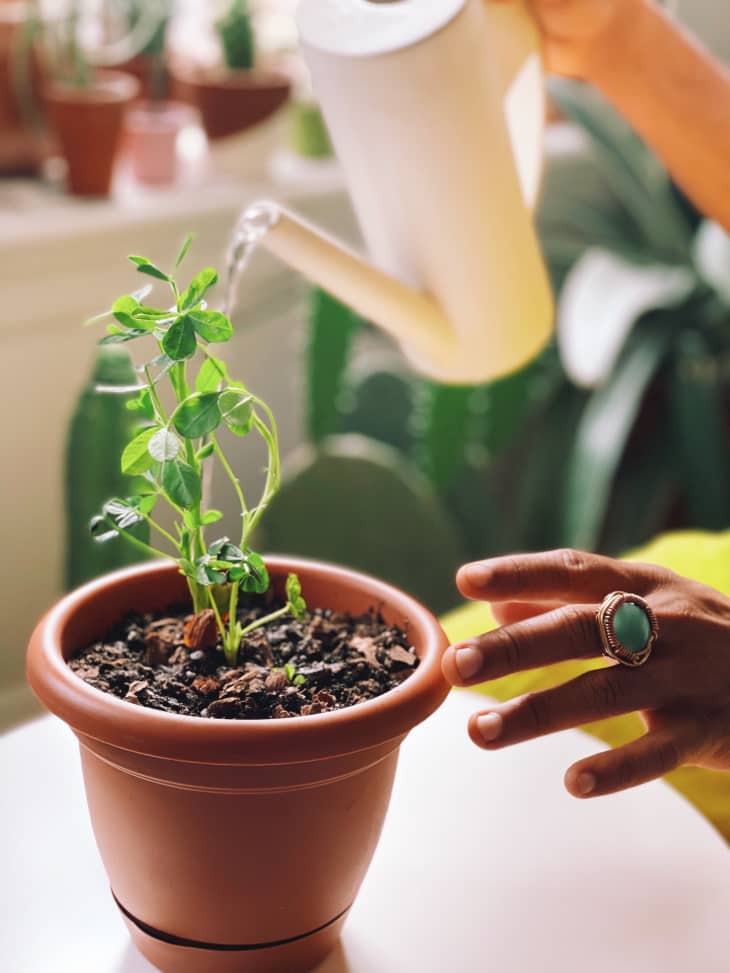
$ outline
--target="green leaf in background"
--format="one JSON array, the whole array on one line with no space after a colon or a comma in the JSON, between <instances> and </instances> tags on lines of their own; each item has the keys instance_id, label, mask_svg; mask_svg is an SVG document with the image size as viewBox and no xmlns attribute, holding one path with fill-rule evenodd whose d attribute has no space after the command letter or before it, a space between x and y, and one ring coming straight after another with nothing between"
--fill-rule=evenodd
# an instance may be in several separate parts
<instances>
[{"instance_id":1,"label":"green leaf in background","mask_svg":"<svg viewBox=\"0 0 730 973\"><path fill-rule=\"evenodd\" d=\"M311 292L306 351L306 385L307 393L305 427L309 439L315 443L340 430L339 398L342 392L347 364L354 337L362 326L362 321L352 310L321 289L316 288Z\"/></svg>"},{"instance_id":2,"label":"green leaf in background","mask_svg":"<svg viewBox=\"0 0 730 973\"><path fill-rule=\"evenodd\" d=\"M674 261L686 261L691 241L692 229L676 201L667 171L659 160L601 95L589 86L566 78L552 78L549 87L551 96L565 116L578 123L591 139L596 149L596 159L606 178L656 257Z\"/></svg>"},{"instance_id":3,"label":"green leaf in background","mask_svg":"<svg viewBox=\"0 0 730 973\"><path fill-rule=\"evenodd\" d=\"M214 311L196 310L187 315L197 332L205 341L222 343L228 341L232 337L233 329L231 322L224 314Z\"/></svg>"},{"instance_id":4,"label":"green leaf in background","mask_svg":"<svg viewBox=\"0 0 730 973\"><path fill-rule=\"evenodd\" d=\"M190 508L199 502L201 498L201 486L200 477L192 467L180 460L172 460L162 464L162 486L172 501L178 506L184 509Z\"/></svg>"},{"instance_id":5,"label":"green leaf in background","mask_svg":"<svg viewBox=\"0 0 730 973\"><path fill-rule=\"evenodd\" d=\"M188 287L183 293L180 298L180 310L185 311L193 307L201 301L209 289L217 282L218 278L217 271L213 268L206 268L198 273L193 279Z\"/></svg>"},{"instance_id":6,"label":"green leaf in background","mask_svg":"<svg viewBox=\"0 0 730 973\"><path fill-rule=\"evenodd\" d=\"M155 419L155 410L150 391L148 388L142 388L136 398L132 399L126 403L127 410L138 413L140 417L151 422Z\"/></svg>"},{"instance_id":7,"label":"green leaf in background","mask_svg":"<svg viewBox=\"0 0 730 973\"><path fill-rule=\"evenodd\" d=\"M338 406L341 413L340 426L343 433L354 433L365 436L400 450L404 455L411 456L413 448L412 416L415 380L405 367L401 358L389 352L369 351L358 356L348 370L345 387L338 399Z\"/></svg>"},{"instance_id":8,"label":"green leaf in background","mask_svg":"<svg viewBox=\"0 0 730 973\"><path fill-rule=\"evenodd\" d=\"M437 491L441 491L459 477L467 462L472 435L473 414L475 398L475 386L445 385L423 379L415 385L414 408L412 422L415 444L414 454L418 466L423 471Z\"/></svg>"},{"instance_id":9,"label":"green leaf in background","mask_svg":"<svg viewBox=\"0 0 730 973\"><path fill-rule=\"evenodd\" d=\"M606 515L612 484L645 395L673 339L674 329L668 314L657 314L637 328L608 383L593 393L583 414L569 461L562 507L562 519L565 543L578 548L595 549Z\"/></svg>"},{"instance_id":10,"label":"green leaf in background","mask_svg":"<svg viewBox=\"0 0 730 973\"><path fill-rule=\"evenodd\" d=\"M221 422L221 411L219 407L219 393L194 394L184 401L178 408L174 414L173 419L174 426L181 436L188 439L197 439L214 431Z\"/></svg>"},{"instance_id":11,"label":"green leaf in background","mask_svg":"<svg viewBox=\"0 0 730 973\"><path fill-rule=\"evenodd\" d=\"M696 275L690 268L661 265L636 265L611 252L592 247L586 251L569 272L564 283L559 302L557 329L560 352L566 372L575 384L589 388L603 384L608 380L634 324L648 311L675 306L690 295L696 285Z\"/></svg>"},{"instance_id":12,"label":"green leaf in background","mask_svg":"<svg viewBox=\"0 0 730 973\"><path fill-rule=\"evenodd\" d=\"M465 558L457 527L424 477L395 450L356 435L332 437L317 445L301 447L287 462L280 492L273 498L266 517L256 532L256 548L319 558L361 569L398 585L417 596L437 612L452 607L460 601L454 582L455 571Z\"/></svg>"},{"instance_id":13,"label":"green leaf in background","mask_svg":"<svg viewBox=\"0 0 730 973\"><path fill-rule=\"evenodd\" d=\"M203 362L196 378L195 385L197 391L203 393L217 391L222 381L226 380L227 374L227 370L225 365L221 360L209 355Z\"/></svg>"},{"instance_id":14,"label":"green leaf in background","mask_svg":"<svg viewBox=\"0 0 730 973\"><path fill-rule=\"evenodd\" d=\"M186 238L180 250L176 259L175 267L178 268L184 259L191 245L195 238L195 234L190 233Z\"/></svg>"},{"instance_id":15,"label":"green leaf in background","mask_svg":"<svg viewBox=\"0 0 730 973\"><path fill-rule=\"evenodd\" d=\"M510 516L506 527L505 546L512 549L541 550L562 546L566 543L562 530L560 511L560 499L564 491L564 478L576 433L588 398L587 393L566 382L562 383L551 398L544 403L533 424L508 460L505 472L507 497L504 502L505 516ZM510 493L514 502L508 503Z\"/></svg>"},{"instance_id":16,"label":"green leaf in background","mask_svg":"<svg viewBox=\"0 0 730 973\"><path fill-rule=\"evenodd\" d=\"M162 340L162 347L165 353L174 361L180 361L190 358L195 354L197 347L197 342L194 327L189 317L185 316L174 322L164 336Z\"/></svg>"},{"instance_id":17,"label":"green leaf in background","mask_svg":"<svg viewBox=\"0 0 730 973\"><path fill-rule=\"evenodd\" d=\"M722 382L720 364L700 332L688 330L680 335L677 361L672 378L671 397L671 418L680 474L692 523L696 526L707 529L721 529L730 526L730 426Z\"/></svg>"},{"instance_id":18,"label":"green leaf in background","mask_svg":"<svg viewBox=\"0 0 730 973\"><path fill-rule=\"evenodd\" d=\"M155 461L148 448L151 440L157 431L156 427L150 427L137 434L124 449L121 458L121 468L123 473L127 475L140 475L152 467Z\"/></svg>"}]
</instances>

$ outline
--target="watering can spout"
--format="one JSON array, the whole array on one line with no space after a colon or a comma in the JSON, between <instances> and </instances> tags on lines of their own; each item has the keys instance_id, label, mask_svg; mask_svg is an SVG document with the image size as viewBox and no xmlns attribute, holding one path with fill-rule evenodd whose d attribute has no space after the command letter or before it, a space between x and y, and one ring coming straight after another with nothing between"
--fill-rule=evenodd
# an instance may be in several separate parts
<instances>
[{"instance_id":1,"label":"watering can spout","mask_svg":"<svg viewBox=\"0 0 730 973\"><path fill-rule=\"evenodd\" d=\"M298 19L301 44L373 264L285 210L267 203L270 224L262 244L396 339L415 366L434 379L459 384L484 382L517 369L540 351L552 330L554 301L531 216L540 177L544 105L538 33L523 4L486 4L481 0L300 0Z\"/></svg>"},{"instance_id":2,"label":"watering can spout","mask_svg":"<svg viewBox=\"0 0 730 973\"><path fill-rule=\"evenodd\" d=\"M267 225L260 241L271 253L340 300L350 306L362 317L378 326L407 349L415 364L447 360L453 357L457 344L448 322L435 300L415 290L361 258L357 253L298 216L271 202L259 202L248 208L243 217L243 223Z\"/></svg>"}]
</instances>

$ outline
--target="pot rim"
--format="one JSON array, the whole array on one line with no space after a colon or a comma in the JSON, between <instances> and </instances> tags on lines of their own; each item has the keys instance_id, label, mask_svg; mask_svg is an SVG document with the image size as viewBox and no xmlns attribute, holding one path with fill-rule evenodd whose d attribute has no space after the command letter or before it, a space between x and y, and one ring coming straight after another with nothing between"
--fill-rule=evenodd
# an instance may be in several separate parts
<instances>
[{"instance_id":1,"label":"pot rim","mask_svg":"<svg viewBox=\"0 0 730 973\"><path fill-rule=\"evenodd\" d=\"M250 69L231 69L221 65L187 64L173 64L170 69L171 75L180 81L195 87L217 90L280 91L291 90L292 84L290 76L282 70L272 67L254 67Z\"/></svg>"},{"instance_id":2,"label":"pot rim","mask_svg":"<svg viewBox=\"0 0 730 973\"><path fill-rule=\"evenodd\" d=\"M137 78L121 70L95 69L92 74L90 83L86 86L77 85L72 82L59 79L49 79L44 86L43 94L46 99L67 104L108 104L127 103L137 98L141 90L141 84Z\"/></svg>"},{"instance_id":3,"label":"pot rim","mask_svg":"<svg viewBox=\"0 0 730 973\"><path fill-rule=\"evenodd\" d=\"M420 665L406 681L378 697L336 711L282 720L217 720L170 713L134 705L87 684L68 667L63 651L64 637L71 621L114 588L163 575L182 579L174 562L155 561L107 574L67 594L41 619L30 640L26 671L31 688L49 710L69 724L76 733L130 752L185 762L242 765L264 765L308 762L374 748L390 740L398 742L408 731L431 714L443 702L449 690L441 672L441 657L449 641L434 615L416 599L397 588L366 574L321 561L281 556L264 557L273 581L292 571L299 574L306 592L307 577L346 587L355 586L409 624L409 634L419 653Z\"/></svg>"}]
</instances>

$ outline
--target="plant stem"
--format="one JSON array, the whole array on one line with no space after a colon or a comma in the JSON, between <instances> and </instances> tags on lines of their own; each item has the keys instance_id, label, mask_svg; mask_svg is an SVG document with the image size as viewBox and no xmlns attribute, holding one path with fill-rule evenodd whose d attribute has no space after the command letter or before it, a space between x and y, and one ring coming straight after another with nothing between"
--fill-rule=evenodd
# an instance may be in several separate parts
<instances>
[{"instance_id":1,"label":"plant stem","mask_svg":"<svg viewBox=\"0 0 730 973\"><path fill-rule=\"evenodd\" d=\"M169 555L162 551L144 542L127 532L127 528L121 528L112 521L107 519L110 526L123 538L129 543L145 553L164 558L169 560Z\"/></svg>"},{"instance_id":2,"label":"plant stem","mask_svg":"<svg viewBox=\"0 0 730 973\"><path fill-rule=\"evenodd\" d=\"M289 613L290 610L288 602L284 607L258 619L245 627L241 631L241 638L245 637L249 633L260 627L278 619Z\"/></svg>"},{"instance_id":3,"label":"plant stem","mask_svg":"<svg viewBox=\"0 0 730 973\"><path fill-rule=\"evenodd\" d=\"M152 379L148 365L144 365L144 371L146 376L151 397L160 418L165 425L167 424L167 418L157 391L156 387Z\"/></svg>"},{"instance_id":4,"label":"plant stem","mask_svg":"<svg viewBox=\"0 0 730 973\"><path fill-rule=\"evenodd\" d=\"M245 519L242 541L243 548L266 509L269 503L278 490L280 481L280 462L278 444L278 436L275 421L271 412L265 404L256 398L256 402L266 411L271 425L271 430L258 416L254 416L254 424L267 445L269 456L269 460L265 485L261 500L249 517Z\"/></svg>"},{"instance_id":5,"label":"plant stem","mask_svg":"<svg viewBox=\"0 0 730 973\"><path fill-rule=\"evenodd\" d=\"M243 520L243 524L241 536L241 548L245 546L246 531L245 524L245 518L248 510L243 492L240 483L221 448L215 434L211 432L210 439L214 447L214 450L235 490L242 511L241 515Z\"/></svg>"},{"instance_id":6,"label":"plant stem","mask_svg":"<svg viewBox=\"0 0 730 973\"><path fill-rule=\"evenodd\" d=\"M220 612L211 587L209 585L206 589L208 601L215 615L218 628L224 647L224 652L226 645L226 631L224 623L221 617Z\"/></svg>"}]
</instances>

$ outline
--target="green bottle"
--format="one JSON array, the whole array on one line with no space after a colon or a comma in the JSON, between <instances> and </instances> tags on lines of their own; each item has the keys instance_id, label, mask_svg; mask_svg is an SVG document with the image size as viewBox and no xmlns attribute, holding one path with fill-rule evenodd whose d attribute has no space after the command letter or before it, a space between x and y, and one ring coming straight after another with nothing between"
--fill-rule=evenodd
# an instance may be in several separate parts
<instances>
[{"instance_id":1,"label":"green bottle","mask_svg":"<svg viewBox=\"0 0 730 973\"><path fill-rule=\"evenodd\" d=\"M139 417L127 408L127 404L136 394L128 389L138 382L132 361L127 351L118 345L103 345L98 348L91 376L81 394L71 420L65 458L66 556L65 563L65 586L69 589L108 571L144 560L141 552L122 538L116 538L100 543L92 538L89 528L90 520L101 511L102 504L111 498L132 496L139 487L139 480L121 473L120 456L139 423ZM141 523L132 531L140 540L149 541L149 526Z\"/></svg>"}]
</instances>

